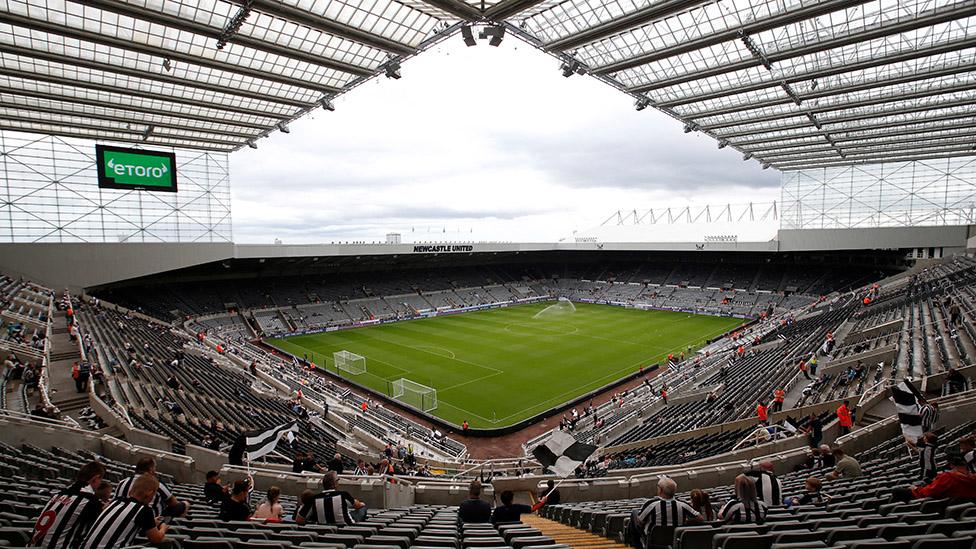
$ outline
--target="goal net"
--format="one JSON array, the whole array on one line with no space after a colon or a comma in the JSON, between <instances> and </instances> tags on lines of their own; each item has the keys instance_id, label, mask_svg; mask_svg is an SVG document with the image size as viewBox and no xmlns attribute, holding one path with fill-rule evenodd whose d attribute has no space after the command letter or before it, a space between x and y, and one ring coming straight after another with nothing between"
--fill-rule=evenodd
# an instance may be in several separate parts
<instances>
[{"instance_id":1,"label":"goal net","mask_svg":"<svg viewBox=\"0 0 976 549\"><path fill-rule=\"evenodd\" d=\"M334 352L333 357L337 370L341 370L354 375L358 375L366 373L366 361L365 357L353 353L345 350Z\"/></svg>"},{"instance_id":2,"label":"goal net","mask_svg":"<svg viewBox=\"0 0 976 549\"><path fill-rule=\"evenodd\" d=\"M576 311L575 305L568 299L564 297L559 297L556 303L552 304L535 314L533 318L557 317L573 313Z\"/></svg>"},{"instance_id":3,"label":"goal net","mask_svg":"<svg viewBox=\"0 0 976 549\"><path fill-rule=\"evenodd\" d=\"M420 384L405 378L401 378L392 382L391 397L424 412L429 412L436 409L438 405L437 398L437 392L435 388Z\"/></svg>"}]
</instances>

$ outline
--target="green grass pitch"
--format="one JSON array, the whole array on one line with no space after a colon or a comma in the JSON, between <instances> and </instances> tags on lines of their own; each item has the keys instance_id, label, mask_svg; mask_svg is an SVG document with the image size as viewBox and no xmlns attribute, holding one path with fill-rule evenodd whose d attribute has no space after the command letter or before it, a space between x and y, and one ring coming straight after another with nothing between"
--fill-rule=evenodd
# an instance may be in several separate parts
<instances>
[{"instance_id":1,"label":"green grass pitch","mask_svg":"<svg viewBox=\"0 0 976 549\"><path fill-rule=\"evenodd\" d=\"M639 366L662 362L669 353L702 346L705 340L730 330L743 322L739 319L659 311L645 311L606 305L576 304L576 312L536 314L553 304L547 302L279 339L270 339L266 342L299 357L306 355L318 365L335 372L332 354L343 349L366 357L367 373L356 375L340 372L347 378L380 393L389 394L389 382L403 377L437 389L438 407L431 413L457 425L466 419L473 428L498 428L512 425L638 371Z\"/></svg>"}]
</instances>

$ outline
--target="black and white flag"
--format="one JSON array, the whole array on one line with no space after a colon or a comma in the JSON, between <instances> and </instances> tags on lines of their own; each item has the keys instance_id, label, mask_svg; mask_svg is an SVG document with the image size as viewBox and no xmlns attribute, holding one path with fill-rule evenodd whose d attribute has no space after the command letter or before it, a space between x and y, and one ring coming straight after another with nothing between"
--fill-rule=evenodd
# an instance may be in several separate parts
<instances>
[{"instance_id":1,"label":"black and white flag","mask_svg":"<svg viewBox=\"0 0 976 549\"><path fill-rule=\"evenodd\" d=\"M596 450L596 446L580 443L571 435L563 431L556 430L545 443L534 448L532 452L534 457L538 460L543 467L551 470L559 476L565 478L572 474L578 466L585 462Z\"/></svg>"},{"instance_id":2,"label":"black and white flag","mask_svg":"<svg viewBox=\"0 0 976 549\"><path fill-rule=\"evenodd\" d=\"M798 426L793 418L788 417L780 423L784 430L791 434L796 434L798 430Z\"/></svg>"},{"instance_id":3,"label":"black and white flag","mask_svg":"<svg viewBox=\"0 0 976 549\"><path fill-rule=\"evenodd\" d=\"M916 442L923 433L920 401L924 399L915 387L908 380L903 380L891 389L891 399L894 403L904 437L912 443Z\"/></svg>"},{"instance_id":4,"label":"black and white flag","mask_svg":"<svg viewBox=\"0 0 976 549\"><path fill-rule=\"evenodd\" d=\"M264 432L256 431L249 432L245 434L245 451L250 462L254 461L274 450L282 434L289 433L296 433L299 431L297 420L289 423L278 426Z\"/></svg>"},{"instance_id":5,"label":"black and white flag","mask_svg":"<svg viewBox=\"0 0 976 549\"><path fill-rule=\"evenodd\" d=\"M668 360L668 367L672 372L677 373L678 373L679 369L678 363L676 362L672 359Z\"/></svg>"}]
</instances>

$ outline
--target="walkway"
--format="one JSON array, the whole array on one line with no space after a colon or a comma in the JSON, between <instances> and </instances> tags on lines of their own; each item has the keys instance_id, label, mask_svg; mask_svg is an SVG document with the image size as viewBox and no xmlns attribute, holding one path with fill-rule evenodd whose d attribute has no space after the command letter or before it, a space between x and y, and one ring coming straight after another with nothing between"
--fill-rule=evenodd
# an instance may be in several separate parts
<instances>
[{"instance_id":1,"label":"walkway","mask_svg":"<svg viewBox=\"0 0 976 549\"><path fill-rule=\"evenodd\" d=\"M569 545L575 549L627 549L627 546L604 537L594 534L541 517L534 513L522 515L521 520L526 525L539 529L543 535L553 538L556 543Z\"/></svg>"}]
</instances>

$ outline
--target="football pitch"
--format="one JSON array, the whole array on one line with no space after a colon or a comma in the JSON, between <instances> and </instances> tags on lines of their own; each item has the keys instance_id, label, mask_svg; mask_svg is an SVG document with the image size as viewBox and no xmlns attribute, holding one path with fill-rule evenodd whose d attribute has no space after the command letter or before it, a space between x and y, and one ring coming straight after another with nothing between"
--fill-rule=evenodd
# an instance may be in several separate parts
<instances>
[{"instance_id":1,"label":"football pitch","mask_svg":"<svg viewBox=\"0 0 976 549\"><path fill-rule=\"evenodd\" d=\"M437 389L438 407L430 413L455 424L467 420L472 428L499 428L512 425L636 372L640 367L663 362L668 354L702 346L706 340L740 325L740 319L660 311L646 311L606 305L576 304L573 312L546 302L278 339L267 339L268 343L334 372L333 352L344 350L366 357L366 373L355 375L341 370L341 376L380 393L390 395L392 381L403 378Z\"/></svg>"}]
</instances>

